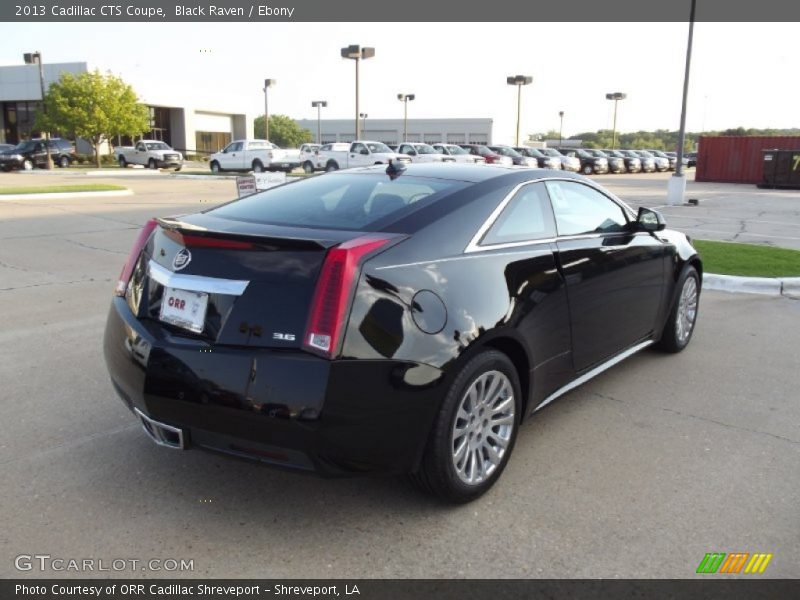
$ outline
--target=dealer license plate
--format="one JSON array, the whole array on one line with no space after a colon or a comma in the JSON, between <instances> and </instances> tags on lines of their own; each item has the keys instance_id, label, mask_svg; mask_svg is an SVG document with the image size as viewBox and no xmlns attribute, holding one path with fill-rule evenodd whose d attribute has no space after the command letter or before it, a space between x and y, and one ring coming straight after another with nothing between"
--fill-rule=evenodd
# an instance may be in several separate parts
<instances>
[{"instance_id":1,"label":"dealer license plate","mask_svg":"<svg viewBox=\"0 0 800 600\"><path fill-rule=\"evenodd\" d=\"M165 286L160 313L160 320L189 330L198 333L203 331L208 301L208 294L189 291Z\"/></svg>"}]
</instances>

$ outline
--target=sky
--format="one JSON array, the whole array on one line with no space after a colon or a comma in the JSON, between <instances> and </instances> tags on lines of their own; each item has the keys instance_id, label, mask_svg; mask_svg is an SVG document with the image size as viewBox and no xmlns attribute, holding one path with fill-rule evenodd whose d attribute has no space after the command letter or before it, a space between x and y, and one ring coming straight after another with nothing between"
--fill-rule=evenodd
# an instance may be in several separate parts
<instances>
[{"instance_id":1,"label":"sky","mask_svg":"<svg viewBox=\"0 0 800 600\"><path fill-rule=\"evenodd\" d=\"M22 64L22 53L41 50L46 63L85 61L92 67L121 76L148 102L175 98L201 109L239 110L254 115L263 114L263 79L278 80L269 93L270 113L316 120L311 100L328 100L323 118L353 118L355 92L354 63L340 57L340 48L353 44L376 47L376 56L361 63L361 109L372 118L402 118L403 108L397 93L414 93L417 99L409 105L409 118L473 117L493 119L493 143L512 143L516 124L516 88L506 84L506 75L532 75L533 83L522 90L521 135L559 129L559 111L564 111L564 136L613 126L613 102L605 100L605 93L621 91L629 96L619 104L617 131L679 129L688 23L105 23L0 23L0 65ZM687 116L687 131L707 131L735 127L780 128L800 126L800 89L796 75L798 23L696 23Z\"/></svg>"}]
</instances>

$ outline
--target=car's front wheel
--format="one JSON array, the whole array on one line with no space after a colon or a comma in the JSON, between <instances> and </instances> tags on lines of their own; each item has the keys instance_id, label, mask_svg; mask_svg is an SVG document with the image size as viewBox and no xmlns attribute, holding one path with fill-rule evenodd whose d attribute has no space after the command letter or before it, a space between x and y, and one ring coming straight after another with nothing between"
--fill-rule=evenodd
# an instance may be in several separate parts
<instances>
[{"instance_id":1,"label":"car's front wheel","mask_svg":"<svg viewBox=\"0 0 800 600\"><path fill-rule=\"evenodd\" d=\"M419 471L412 476L412 480L425 490L451 503L463 503L475 499L484 493L497 481L506 465L513 448L520 420L521 398L519 379L514 365L506 355L494 350L486 350L471 359L454 379L444 400L430 436Z\"/></svg>"},{"instance_id":2,"label":"car's front wheel","mask_svg":"<svg viewBox=\"0 0 800 600\"><path fill-rule=\"evenodd\" d=\"M684 349L690 342L696 323L699 305L700 285L700 278L696 269L689 264L684 269L676 287L676 298L661 337L657 345L661 349L668 352L677 353Z\"/></svg>"},{"instance_id":3,"label":"car's front wheel","mask_svg":"<svg viewBox=\"0 0 800 600\"><path fill-rule=\"evenodd\" d=\"M308 174L313 173L315 169L314 168L314 164L309 161L307 161L303 163L302 167L304 172Z\"/></svg>"},{"instance_id":4,"label":"car's front wheel","mask_svg":"<svg viewBox=\"0 0 800 600\"><path fill-rule=\"evenodd\" d=\"M29 159L24 159L22 165L23 170L28 171L29 171L33 170L34 166L34 165L33 161Z\"/></svg>"},{"instance_id":5,"label":"car's front wheel","mask_svg":"<svg viewBox=\"0 0 800 600\"><path fill-rule=\"evenodd\" d=\"M65 156L61 156L58 161L58 166L61 168L65 168L69 167L70 163L68 158Z\"/></svg>"},{"instance_id":6,"label":"car's front wheel","mask_svg":"<svg viewBox=\"0 0 800 600\"><path fill-rule=\"evenodd\" d=\"M221 170L219 163L216 161L212 161L210 164L210 169L212 173L219 173Z\"/></svg>"},{"instance_id":7,"label":"car's front wheel","mask_svg":"<svg viewBox=\"0 0 800 600\"><path fill-rule=\"evenodd\" d=\"M587 175L591 175L594 171L593 167L591 165L587 164L583 166L582 170L583 174Z\"/></svg>"}]
</instances>

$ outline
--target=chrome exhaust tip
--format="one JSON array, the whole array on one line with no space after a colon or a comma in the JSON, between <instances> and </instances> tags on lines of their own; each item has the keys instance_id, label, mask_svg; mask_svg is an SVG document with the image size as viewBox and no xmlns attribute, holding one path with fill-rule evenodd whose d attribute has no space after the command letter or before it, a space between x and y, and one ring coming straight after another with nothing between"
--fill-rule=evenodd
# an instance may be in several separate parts
<instances>
[{"instance_id":1,"label":"chrome exhaust tip","mask_svg":"<svg viewBox=\"0 0 800 600\"><path fill-rule=\"evenodd\" d=\"M134 407L134 412L138 417L146 434L158 445L173 449L183 450L187 448L186 441L183 430L154 420L150 418L138 409Z\"/></svg>"}]
</instances>

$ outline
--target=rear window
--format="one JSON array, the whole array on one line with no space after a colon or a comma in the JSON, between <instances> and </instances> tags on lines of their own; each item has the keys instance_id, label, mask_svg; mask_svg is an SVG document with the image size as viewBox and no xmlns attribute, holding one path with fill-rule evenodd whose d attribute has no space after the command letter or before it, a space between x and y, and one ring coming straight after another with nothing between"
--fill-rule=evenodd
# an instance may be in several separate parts
<instances>
[{"instance_id":1,"label":"rear window","mask_svg":"<svg viewBox=\"0 0 800 600\"><path fill-rule=\"evenodd\" d=\"M313 177L281 186L238 200L208 211L212 216L252 222L298 227L365 231L371 230L376 223L396 220L422 206L428 205L442 197L465 187L467 182L438 179L420 178L400 176L392 182L386 174L338 174Z\"/></svg>"}]
</instances>

